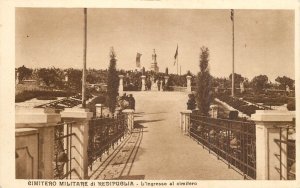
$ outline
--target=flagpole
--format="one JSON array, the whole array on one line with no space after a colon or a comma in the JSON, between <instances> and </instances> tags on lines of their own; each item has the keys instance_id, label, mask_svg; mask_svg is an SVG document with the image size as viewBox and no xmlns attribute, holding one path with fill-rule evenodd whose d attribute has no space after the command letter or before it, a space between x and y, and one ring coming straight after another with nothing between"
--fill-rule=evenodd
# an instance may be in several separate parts
<instances>
[{"instance_id":1,"label":"flagpole","mask_svg":"<svg viewBox=\"0 0 300 188\"><path fill-rule=\"evenodd\" d=\"M87 8L84 8L84 41L83 58L83 62L82 79L82 108L85 108L86 106L86 61L87 45Z\"/></svg>"},{"instance_id":2,"label":"flagpole","mask_svg":"<svg viewBox=\"0 0 300 188\"><path fill-rule=\"evenodd\" d=\"M178 53L177 55L177 59L176 57L177 65L177 76L178 74Z\"/></svg>"},{"instance_id":3,"label":"flagpole","mask_svg":"<svg viewBox=\"0 0 300 188\"><path fill-rule=\"evenodd\" d=\"M181 64L180 66L180 77L181 75Z\"/></svg>"},{"instance_id":4,"label":"flagpole","mask_svg":"<svg viewBox=\"0 0 300 188\"><path fill-rule=\"evenodd\" d=\"M232 92L232 97L234 97L234 79L235 81L234 76L235 78L234 73L234 11L232 8L231 12L232 11L231 15L232 17L231 16L232 20L231 18L232 22L232 89L231 94Z\"/></svg>"}]
</instances>

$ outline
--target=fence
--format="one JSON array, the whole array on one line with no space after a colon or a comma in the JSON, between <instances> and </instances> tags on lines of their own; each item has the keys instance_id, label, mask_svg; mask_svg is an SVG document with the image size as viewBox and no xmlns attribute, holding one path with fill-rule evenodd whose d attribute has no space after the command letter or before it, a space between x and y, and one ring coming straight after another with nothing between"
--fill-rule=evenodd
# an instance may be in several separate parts
<instances>
[{"instance_id":1,"label":"fence","mask_svg":"<svg viewBox=\"0 0 300 188\"><path fill-rule=\"evenodd\" d=\"M72 142L72 138L75 134L72 130L72 126L76 123L74 122L67 122L63 123L58 123L54 130L54 178L57 179L71 179L72 177L72 172L75 172L75 170L72 166L72 162L74 158L72 156L72 149L73 147Z\"/></svg>"},{"instance_id":2,"label":"fence","mask_svg":"<svg viewBox=\"0 0 300 188\"><path fill-rule=\"evenodd\" d=\"M285 177L289 180L295 180L296 178L295 168L296 162L296 161L295 138L289 138L289 135L295 134L295 121L293 121L290 125L282 127L277 127L280 129L279 134L279 139L274 139L274 142L279 145L280 150L278 154L274 154L279 158L280 163L279 168L275 169L279 171L280 175L280 180L285 179L284 177ZM283 165L287 164L286 170L282 168ZM284 152L288 153L286 157L283 156L283 152ZM283 173L287 173L284 176ZM285 161L282 160L287 160ZM285 170L286 172L283 171Z\"/></svg>"},{"instance_id":3,"label":"fence","mask_svg":"<svg viewBox=\"0 0 300 188\"><path fill-rule=\"evenodd\" d=\"M93 163L99 158L101 162L102 156L105 152L109 152L109 148L114 148L114 145L123 137L124 137L127 131L127 119L125 114L119 114L119 115L112 117L104 117L96 118L89 120L89 130L88 153L88 164L91 170L92 170Z\"/></svg>"},{"instance_id":4,"label":"fence","mask_svg":"<svg viewBox=\"0 0 300 188\"><path fill-rule=\"evenodd\" d=\"M16 127L16 179L88 179L88 168L102 153L97 150L103 151L100 144L104 144L107 147L114 147L114 145L128 130L131 131L134 123L134 110L127 109L122 111L118 116L111 118L104 118L92 119L93 115L88 109L76 108L68 108L57 114L54 109L41 109L35 108L35 109L23 111L16 111L15 125ZM102 132L98 130L107 130Z\"/></svg>"},{"instance_id":5,"label":"fence","mask_svg":"<svg viewBox=\"0 0 300 188\"><path fill-rule=\"evenodd\" d=\"M245 179L256 179L256 143L255 126L254 122L248 121L235 121L222 119L218 119L201 116L195 114L191 114L190 118L189 135L195 139L210 151L214 152L217 156L219 160L219 156L228 163L228 167L234 166L237 171L243 174Z\"/></svg>"}]
</instances>

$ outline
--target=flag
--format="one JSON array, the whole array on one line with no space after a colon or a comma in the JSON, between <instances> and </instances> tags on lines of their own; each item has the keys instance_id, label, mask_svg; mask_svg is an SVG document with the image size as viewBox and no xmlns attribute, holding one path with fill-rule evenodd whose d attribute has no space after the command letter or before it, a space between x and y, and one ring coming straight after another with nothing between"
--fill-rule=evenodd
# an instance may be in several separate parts
<instances>
[{"instance_id":1,"label":"flag","mask_svg":"<svg viewBox=\"0 0 300 188\"><path fill-rule=\"evenodd\" d=\"M176 64L176 60L178 56L178 45L177 43L176 53L175 51L174 60L174 66Z\"/></svg>"},{"instance_id":2,"label":"flag","mask_svg":"<svg viewBox=\"0 0 300 188\"><path fill-rule=\"evenodd\" d=\"M231 9L231 17L230 17L233 22L234 20L234 11L235 10Z\"/></svg>"},{"instance_id":3,"label":"flag","mask_svg":"<svg viewBox=\"0 0 300 188\"><path fill-rule=\"evenodd\" d=\"M141 67L140 60L142 54L138 53L137 52L136 61L136 67L140 68Z\"/></svg>"}]
</instances>

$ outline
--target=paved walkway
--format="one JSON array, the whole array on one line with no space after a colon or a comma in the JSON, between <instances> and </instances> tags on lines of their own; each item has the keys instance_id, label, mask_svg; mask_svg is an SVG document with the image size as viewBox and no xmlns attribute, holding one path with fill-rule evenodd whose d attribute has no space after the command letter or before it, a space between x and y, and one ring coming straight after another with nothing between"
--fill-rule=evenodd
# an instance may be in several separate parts
<instances>
[{"instance_id":1,"label":"paved walkway","mask_svg":"<svg viewBox=\"0 0 300 188\"><path fill-rule=\"evenodd\" d=\"M138 128L133 135L136 139L128 138L123 143L123 145L120 144L116 155L107 166L106 172L98 170L94 178L99 179L148 179L153 180L166 179L171 180L175 179L198 180L213 180L236 179L243 179L242 176L232 169L228 169L227 165L223 162L217 159L214 155L210 154L193 140L181 133L179 126L179 112L186 108L187 95L183 93L177 92L131 92L134 96L136 100L136 104L135 123ZM129 140L135 140L130 142ZM128 155L125 154L127 151Z\"/></svg>"}]
</instances>

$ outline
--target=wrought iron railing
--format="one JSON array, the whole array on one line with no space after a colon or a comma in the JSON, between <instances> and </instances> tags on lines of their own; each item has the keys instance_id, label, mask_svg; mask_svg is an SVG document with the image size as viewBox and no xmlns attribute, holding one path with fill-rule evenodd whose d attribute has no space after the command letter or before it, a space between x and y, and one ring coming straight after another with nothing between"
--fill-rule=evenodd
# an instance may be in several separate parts
<instances>
[{"instance_id":1,"label":"wrought iron railing","mask_svg":"<svg viewBox=\"0 0 300 188\"><path fill-rule=\"evenodd\" d=\"M191 114L189 135L200 143L203 147L206 147L211 153L211 151L217 155L218 159L222 158L223 160L227 162L229 168L233 166L239 173L243 174L245 179L256 179L256 147L255 143L256 139L255 132L255 126L254 122L248 121L237 121L222 119L211 118L204 116L200 116L196 114Z\"/></svg>"},{"instance_id":2,"label":"wrought iron railing","mask_svg":"<svg viewBox=\"0 0 300 188\"><path fill-rule=\"evenodd\" d=\"M88 164L91 170L92 170L93 163L98 159L102 160L102 156L105 152L109 152L110 147L114 148L115 144L123 137L123 139L127 131L127 119L125 114L119 114L119 115L112 117L106 117L94 118L89 121L89 132L88 155Z\"/></svg>"},{"instance_id":3,"label":"wrought iron railing","mask_svg":"<svg viewBox=\"0 0 300 188\"><path fill-rule=\"evenodd\" d=\"M59 123L55 128L55 133L54 131L55 136L54 145L54 178L57 179L71 179L72 173L76 169L72 168L72 161L73 159L72 154L72 150L73 146L72 143L72 139L73 135L75 135L72 131L72 126L76 123L74 122L65 122L63 123Z\"/></svg>"},{"instance_id":4,"label":"wrought iron railing","mask_svg":"<svg viewBox=\"0 0 300 188\"><path fill-rule=\"evenodd\" d=\"M295 121L292 122L292 123L287 126L277 127L280 129L279 138L274 140L279 146L280 149L279 154L275 154L280 157L279 158L280 163L278 171L279 171L281 180L287 178L285 179L291 180L295 180L296 178L296 170L295 172L296 160L295 137L290 136L293 135L295 136L296 132L295 125ZM286 153L287 157L286 156L286 161L283 161L283 153ZM286 174L283 174L283 168L286 168Z\"/></svg>"}]
</instances>

